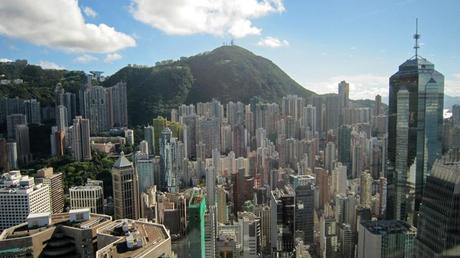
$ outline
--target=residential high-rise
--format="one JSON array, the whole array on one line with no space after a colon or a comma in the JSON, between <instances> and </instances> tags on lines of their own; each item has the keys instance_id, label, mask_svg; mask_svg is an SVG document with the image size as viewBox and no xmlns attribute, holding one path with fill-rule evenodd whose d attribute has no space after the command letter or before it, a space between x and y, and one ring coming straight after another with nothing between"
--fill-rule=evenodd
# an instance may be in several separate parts
<instances>
[{"instance_id":1,"label":"residential high-rise","mask_svg":"<svg viewBox=\"0 0 460 258\"><path fill-rule=\"evenodd\" d=\"M129 145L134 145L134 131L132 129L128 129L124 131L125 136L126 140L126 143Z\"/></svg>"},{"instance_id":2,"label":"residential high-rise","mask_svg":"<svg viewBox=\"0 0 460 258\"><path fill-rule=\"evenodd\" d=\"M27 125L27 119L25 115L23 114L12 114L7 116L7 135L9 139L16 139L16 126L22 124Z\"/></svg>"},{"instance_id":3,"label":"residential high-rise","mask_svg":"<svg viewBox=\"0 0 460 258\"><path fill-rule=\"evenodd\" d=\"M343 165L347 167L347 172L349 176L351 173L351 131L352 131L351 127L346 125L343 125L339 127L338 132L338 161L342 163Z\"/></svg>"},{"instance_id":4,"label":"residential high-rise","mask_svg":"<svg viewBox=\"0 0 460 258\"><path fill-rule=\"evenodd\" d=\"M11 171L2 175L0 181L0 230L2 230L25 222L30 213L45 213L51 211L50 191L49 186L41 184L34 184L34 177L22 176L19 171Z\"/></svg>"},{"instance_id":5,"label":"residential high-rise","mask_svg":"<svg viewBox=\"0 0 460 258\"><path fill-rule=\"evenodd\" d=\"M149 125L145 127L144 128L144 139L148 144L148 154L152 156L155 156L155 140L154 127Z\"/></svg>"},{"instance_id":6,"label":"residential high-rise","mask_svg":"<svg viewBox=\"0 0 460 258\"><path fill-rule=\"evenodd\" d=\"M304 129L310 131L312 134L313 136L317 131L317 121L316 114L317 116L316 107L313 106L309 104L305 108L304 106L303 117L303 125Z\"/></svg>"},{"instance_id":7,"label":"residential high-rise","mask_svg":"<svg viewBox=\"0 0 460 258\"><path fill-rule=\"evenodd\" d=\"M49 186L50 191L51 205L51 213L59 213L63 212L64 208L64 190L63 173L54 173L53 168L49 167L38 170L35 179L36 183L41 183Z\"/></svg>"},{"instance_id":8,"label":"residential high-rise","mask_svg":"<svg viewBox=\"0 0 460 258\"><path fill-rule=\"evenodd\" d=\"M30 125L31 124L40 125L41 123L41 111L40 102L35 99L24 100L24 112L26 116L26 119Z\"/></svg>"},{"instance_id":9,"label":"residential high-rise","mask_svg":"<svg viewBox=\"0 0 460 258\"><path fill-rule=\"evenodd\" d=\"M89 181L85 186L73 186L69 188L70 204L70 209L77 209L90 208L91 213L95 213L102 214L104 210L104 200L103 187L100 185L91 184Z\"/></svg>"},{"instance_id":10,"label":"residential high-rise","mask_svg":"<svg viewBox=\"0 0 460 258\"><path fill-rule=\"evenodd\" d=\"M7 142L5 138L0 137L0 171L5 171L9 170L8 161L8 155Z\"/></svg>"},{"instance_id":11,"label":"residential high-rise","mask_svg":"<svg viewBox=\"0 0 460 258\"><path fill-rule=\"evenodd\" d=\"M173 181L172 160L172 148L171 143L172 131L166 126L161 133L160 138L160 181L159 183L161 191L170 191L172 186Z\"/></svg>"},{"instance_id":12,"label":"residential high-rise","mask_svg":"<svg viewBox=\"0 0 460 258\"><path fill-rule=\"evenodd\" d=\"M415 247L415 257L425 258L432 257L460 257L460 252L459 248L460 244L460 225L459 221L460 215L460 157L458 151L452 151L444 157L434 162L431 172L431 175L427 177L417 227L417 237Z\"/></svg>"},{"instance_id":13,"label":"residential high-rise","mask_svg":"<svg viewBox=\"0 0 460 258\"><path fill-rule=\"evenodd\" d=\"M114 205L114 218L119 219L129 218L130 219L138 219L139 215L139 201L138 182L138 178L132 163L125 156L122 151L119 158L114 164L112 168L113 199Z\"/></svg>"},{"instance_id":14,"label":"residential high-rise","mask_svg":"<svg viewBox=\"0 0 460 258\"><path fill-rule=\"evenodd\" d=\"M243 253L243 257L253 258L260 257L261 252L261 248L260 244L261 240L260 218L253 213L247 212L238 212L238 222L240 230L239 230Z\"/></svg>"},{"instance_id":15,"label":"residential high-rise","mask_svg":"<svg viewBox=\"0 0 460 258\"><path fill-rule=\"evenodd\" d=\"M382 114L383 113L382 98L380 95L376 95L375 98L375 105L373 111L374 116L378 116Z\"/></svg>"},{"instance_id":16,"label":"residential high-rise","mask_svg":"<svg viewBox=\"0 0 460 258\"><path fill-rule=\"evenodd\" d=\"M216 171L215 167L211 166L211 167L206 168L206 181L207 199L206 197L208 207L216 205Z\"/></svg>"},{"instance_id":17,"label":"residential high-rise","mask_svg":"<svg viewBox=\"0 0 460 258\"><path fill-rule=\"evenodd\" d=\"M107 94L107 99L109 120L108 123L110 127L124 127L128 126L128 120L127 97L127 93L126 82L119 82L112 87L106 88Z\"/></svg>"},{"instance_id":18,"label":"residential high-rise","mask_svg":"<svg viewBox=\"0 0 460 258\"><path fill-rule=\"evenodd\" d=\"M107 100L107 96L106 89L101 86L94 86L86 89L83 94L84 111L83 116L90 121L91 127L91 134L95 135L108 130L110 126L109 123L109 116Z\"/></svg>"},{"instance_id":19,"label":"residential high-rise","mask_svg":"<svg viewBox=\"0 0 460 258\"><path fill-rule=\"evenodd\" d=\"M68 114L67 109L64 105L58 105L56 108L56 124L59 131L63 131L70 123L68 118Z\"/></svg>"},{"instance_id":20,"label":"residential high-rise","mask_svg":"<svg viewBox=\"0 0 460 258\"><path fill-rule=\"evenodd\" d=\"M136 153L134 158L135 160L135 167L139 181L139 193L143 193L145 192L151 187L157 184L157 182L155 182L155 162L153 157L151 157L147 154L139 153L140 152Z\"/></svg>"},{"instance_id":21,"label":"residential high-rise","mask_svg":"<svg viewBox=\"0 0 460 258\"><path fill-rule=\"evenodd\" d=\"M8 161L8 165L9 169L17 169L18 167L18 158L17 147L17 143L15 142L9 142L7 143Z\"/></svg>"},{"instance_id":22,"label":"residential high-rise","mask_svg":"<svg viewBox=\"0 0 460 258\"><path fill-rule=\"evenodd\" d=\"M71 139L71 146L73 159L78 161L87 160L91 160L92 158L91 154L90 137L90 120L82 118L81 116L77 116L73 121L73 126L69 128L70 133L72 138Z\"/></svg>"},{"instance_id":23,"label":"residential high-rise","mask_svg":"<svg viewBox=\"0 0 460 258\"><path fill-rule=\"evenodd\" d=\"M325 155L325 159L324 163L325 169L326 169L330 172L331 172L334 166L334 164L336 161L336 147L334 143L333 142L329 142L326 144Z\"/></svg>"},{"instance_id":24,"label":"residential high-rise","mask_svg":"<svg viewBox=\"0 0 460 258\"><path fill-rule=\"evenodd\" d=\"M366 221L361 223L358 227L358 258L404 258L419 257L417 256L413 256L414 242L416 234L416 228L403 221L391 220L382 220L378 221Z\"/></svg>"},{"instance_id":25,"label":"residential high-rise","mask_svg":"<svg viewBox=\"0 0 460 258\"><path fill-rule=\"evenodd\" d=\"M31 160L30 146L29 127L25 124L19 124L17 125L16 126L16 133L17 152L19 163L24 164L28 164Z\"/></svg>"},{"instance_id":26,"label":"residential high-rise","mask_svg":"<svg viewBox=\"0 0 460 258\"><path fill-rule=\"evenodd\" d=\"M349 92L350 88L349 85L350 84L345 81L341 81L338 85L338 105L339 111L338 109L339 115L339 125L341 125L345 123L345 117L344 119L345 110L350 107L349 102Z\"/></svg>"},{"instance_id":27,"label":"residential high-rise","mask_svg":"<svg viewBox=\"0 0 460 258\"><path fill-rule=\"evenodd\" d=\"M416 55L399 66L399 71L390 77L389 100L388 135L388 185L387 218L404 220L408 217L405 197L410 187L407 180L409 171L415 171L414 189L415 193L415 203L409 205L415 207L415 211L419 211L419 206L422 196L425 179L429 174L434 161L441 155L443 112L444 82L444 76L435 69L434 65L424 58L418 55L416 50ZM420 36L417 31L415 35L416 41L415 49L418 50L418 40ZM416 214L412 217L417 218Z\"/></svg>"}]
</instances>

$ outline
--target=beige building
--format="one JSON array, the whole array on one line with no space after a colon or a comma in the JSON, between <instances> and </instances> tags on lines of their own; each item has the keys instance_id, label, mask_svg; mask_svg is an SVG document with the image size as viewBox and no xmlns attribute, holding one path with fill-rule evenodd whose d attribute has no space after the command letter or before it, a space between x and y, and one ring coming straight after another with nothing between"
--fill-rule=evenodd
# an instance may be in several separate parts
<instances>
[{"instance_id":1,"label":"beige building","mask_svg":"<svg viewBox=\"0 0 460 258\"><path fill-rule=\"evenodd\" d=\"M99 230L97 236L97 246L98 250L95 257L104 258L108 257L115 258L129 257L133 258L168 257L175 257L171 250L171 239L169 233L164 226L165 225L127 219L123 219L121 220L113 221Z\"/></svg>"},{"instance_id":2,"label":"beige building","mask_svg":"<svg viewBox=\"0 0 460 258\"><path fill-rule=\"evenodd\" d=\"M126 218L131 219L135 219L139 218L139 199L138 182L138 178L133 166L133 163L128 160L125 156L122 151L119 158L114 164L112 170L113 197L114 207L114 219L122 219Z\"/></svg>"},{"instance_id":3,"label":"beige building","mask_svg":"<svg viewBox=\"0 0 460 258\"><path fill-rule=\"evenodd\" d=\"M96 245L95 240L97 236L97 229L107 225L111 221L111 217L106 215L90 214L89 209L83 209L79 210L72 210L67 213L54 214L46 213L38 213L28 215L27 222L5 229L0 235L0 257L66 257L71 258L75 257L88 258L96 257Z\"/></svg>"},{"instance_id":4,"label":"beige building","mask_svg":"<svg viewBox=\"0 0 460 258\"><path fill-rule=\"evenodd\" d=\"M59 213L63 212L64 206L64 194L63 177L63 173L54 173L52 167L47 167L49 168L44 168L37 171L37 174L34 180L38 183L42 183L49 186L50 190L51 206L51 213Z\"/></svg>"}]
</instances>

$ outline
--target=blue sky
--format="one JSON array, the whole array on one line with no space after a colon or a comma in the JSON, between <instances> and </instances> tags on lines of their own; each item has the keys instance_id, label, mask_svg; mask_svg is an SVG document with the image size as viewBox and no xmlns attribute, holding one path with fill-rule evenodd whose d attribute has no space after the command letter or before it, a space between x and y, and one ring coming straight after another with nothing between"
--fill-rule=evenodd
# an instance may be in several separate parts
<instances>
[{"instance_id":1,"label":"blue sky","mask_svg":"<svg viewBox=\"0 0 460 258\"><path fill-rule=\"evenodd\" d=\"M420 54L433 62L446 78L446 94L460 96L460 1L452 0L435 1L423 0L348 1L338 0L309 1L301 0L167 0L115 0L111 1L95 0L41 0L40 5L34 0L2 0L0 4L0 59L28 59L30 63L80 70L101 70L110 75L127 64L138 64L153 65L156 61L179 58L214 49L233 38L237 44L272 60L303 86L320 93L335 92L337 83L342 79L351 82L351 98L373 98L374 94L388 95L388 78L397 70L397 66L413 55L413 36L416 16L420 19L421 46Z\"/></svg>"}]
</instances>

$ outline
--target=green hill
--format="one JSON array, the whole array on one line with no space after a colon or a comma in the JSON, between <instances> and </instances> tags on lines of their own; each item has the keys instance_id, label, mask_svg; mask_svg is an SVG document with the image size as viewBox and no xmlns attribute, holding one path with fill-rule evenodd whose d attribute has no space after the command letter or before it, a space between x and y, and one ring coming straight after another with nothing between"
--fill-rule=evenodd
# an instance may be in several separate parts
<instances>
[{"instance_id":1,"label":"green hill","mask_svg":"<svg viewBox=\"0 0 460 258\"><path fill-rule=\"evenodd\" d=\"M41 67L36 65L28 64L26 60L18 60L14 62L0 62L0 79L23 79L24 83L18 84L0 85L0 96L26 98L36 98L43 104L51 104L54 100L53 91L57 83L62 83L63 87L68 91L76 92L80 86L86 79L86 77L83 71L70 71L64 70L44 69Z\"/></svg>"},{"instance_id":2,"label":"green hill","mask_svg":"<svg viewBox=\"0 0 460 258\"><path fill-rule=\"evenodd\" d=\"M214 98L225 103L229 101L240 101L248 103L255 97L263 101L277 102L284 96L288 94L296 94L300 96L307 97L314 93L304 88L292 79L270 60L256 55L246 49L236 46L223 46L214 50L176 61L165 61L158 63L153 67L133 67L129 66L121 69L104 82L104 86L109 86L121 80L126 81L128 86L128 104L130 124L140 124L148 122L153 117L157 115L168 115L170 109L184 103L193 103L209 101Z\"/></svg>"}]
</instances>

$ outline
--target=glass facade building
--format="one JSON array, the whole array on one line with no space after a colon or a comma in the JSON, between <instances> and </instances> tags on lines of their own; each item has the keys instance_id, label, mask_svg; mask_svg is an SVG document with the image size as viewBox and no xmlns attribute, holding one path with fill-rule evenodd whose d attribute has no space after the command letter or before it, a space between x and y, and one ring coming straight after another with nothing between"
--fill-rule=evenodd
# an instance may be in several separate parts
<instances>
[{"instance_id":1,"label":"glass facade building","mask_svg":"<svg viewBox=\"0 0 460 258\"><path fill-rule=\"evenodd\" d=\"M421 258L436 257L460 257L460 174L459 151L450 153L441 159L437 160L433 166L431 175L427 177L419 218L415 252L416 256Z\"/></svg>"},{"instance_id":2,"label":"glass facade building","mask_svg":"<svg viewBox=\"0 0 460 258\"><path fill-rule=\"evenodd\" d=\"M424 58L416 55L399 66L399 71L390 77L389 98L388 139L388 168L386 176L388 180L387 219L394 219L407 220L411 209L418 211L426 178L430 173L433 162L441 155L444 85L444 76L435 69L434 65ZM408 183L409 171L414 171L413 182ZM410 194L415 195L414 202L407 201ZM414 213L413 218L418 217Z\"/></svg>"}]
</instances>

